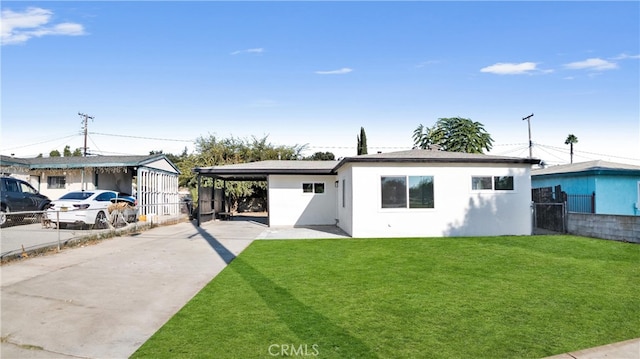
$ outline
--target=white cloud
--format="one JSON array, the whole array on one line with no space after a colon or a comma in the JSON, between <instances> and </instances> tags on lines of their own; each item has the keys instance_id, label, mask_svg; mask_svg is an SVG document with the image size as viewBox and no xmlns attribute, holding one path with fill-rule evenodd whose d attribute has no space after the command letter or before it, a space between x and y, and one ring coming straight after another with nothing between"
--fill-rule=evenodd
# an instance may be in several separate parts
<instances>
[{"instance_id":1,"label":"white cloud","mask_svg":"<svg viewBox=\"0 0 640 359\"><path fill-rule=\"evenodd\" d=\"M23 43L34 37L40 37L50 35L57 35L76 36L85 34L83 25L70 22L48 25L54 13L50 10L34 7L30 7L22 12L15 12L9 9L2 10L1 15L1 39L2 45Z\"/></svg>"},{"instance_id":2,"label":"white cloud","mask_svg":"<svg viewBox=\"0 0 640 359\"><path fill-rule=\"evenodd\" d=\"M265 51L264 50L263 48L249 48L251 49L239 50L235 51L231 53L231 55L246 54L261 54Z\"/></svg>"},{"instance_id":3,"label":"white cloud","mask_svg":"<svg viewBox=\"0 0 640 359\"><path fill-rule=\"evenodd\" d=\"M565 64L564 67L569 69L582 70L582 69L600 71L609 70L618 68L618 65L616 63L605 60L598 58L591 58L586 60Z\"/></svg>"},{"instance_id":4,"label":"white cloud","mask_svg":"<svg viewBox=\"0 0 640 359\"><path fill-rule=\"evenodd\" d=\"M512 75L529 74L536 71L540 71L537 68L537 64L533 62L525 62L521 63L498 63L485 67L480 70L481 72L490 73L501 75ZM549 72L548 70L543 72Z\"/></svg>"},{"instance_id":5,"label":"white cloud","mask_svg":"<svg viewBox=\"0 0 640 359\"><path fill-rule=\"evenodd\" d=\"M317 71L314 73L321 75L328 75L341 74L345 74L349 73L353 71L351 68L342 68L337 70L321 71Z\"/></svg>"},{"instance_id":6,"label":"white cloud","mask_svg":"<svg viewBox=\"0 0 640 359\"><path fill-rule=\"evenodd\" d=\"M617 60L634 59L640 59L640 54L638 55L630 55L623 53L613 58L613 60Z\"/></svg>"}]
</instances>

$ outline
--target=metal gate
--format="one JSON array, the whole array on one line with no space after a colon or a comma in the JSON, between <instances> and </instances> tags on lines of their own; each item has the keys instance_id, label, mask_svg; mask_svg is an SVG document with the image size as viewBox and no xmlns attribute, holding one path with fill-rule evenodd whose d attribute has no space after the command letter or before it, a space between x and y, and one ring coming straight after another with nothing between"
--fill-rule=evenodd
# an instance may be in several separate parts
<instances>
[{"instance_id":1,"label":"metal gate","mask_svg":"<svg viewBox=\"0 0 640 359\"><path fill-rule=\"evenodd\" d=\"M564 203L534 203L534 229L542 229L562 233L566 233L566 204Z\"/></svg>"}]
</instances>

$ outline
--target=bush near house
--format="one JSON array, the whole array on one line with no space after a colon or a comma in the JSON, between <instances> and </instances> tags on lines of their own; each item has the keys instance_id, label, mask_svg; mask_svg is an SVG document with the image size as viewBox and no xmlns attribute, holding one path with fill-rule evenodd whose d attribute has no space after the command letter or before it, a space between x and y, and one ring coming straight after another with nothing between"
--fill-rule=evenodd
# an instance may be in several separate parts
<instances>
[{"instance_id":1,"label":"bush near house","mask_svg":"<svg viewBox=\"0 0 640 359\"><path fill-rule=\"evenodd\" d=\"M270 358L274 355L305 356L328 358L537 358L629 339L640 335L640 245L598 240L572 236L527 236L519 237L256 241L227 267L132 356L136 358L210 357L215 358Z\"/></svg>"}]
</instances>

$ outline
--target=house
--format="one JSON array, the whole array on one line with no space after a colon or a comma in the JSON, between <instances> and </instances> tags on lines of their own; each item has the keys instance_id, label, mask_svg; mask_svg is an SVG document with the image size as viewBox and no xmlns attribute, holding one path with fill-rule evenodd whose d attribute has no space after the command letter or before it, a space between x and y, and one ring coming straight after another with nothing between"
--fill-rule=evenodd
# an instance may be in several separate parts
<instances>
[{"instance_id":1,"label":"house","mask_svg":"<svg viewBox=\"0 0 640 359\"><path fill-rule=\"evenodd\" d=\"M560 187L562 192L566 193L569 212L583 212L599 214L620 215L640 215L640 166L596 160L592 161L550 167L532 170L531 175L532 188L536 189Z\"/></svg>"},{"instance_id":2,"label":"house","mask_svg":"<svg viewBox=\"0 0 640 359\"><path fill-rule=\"evenodd\" d=\"M530 168L540 160L498 156L415 149L406 151L347 157L339 161L266 161L193 169L200 177L211 177L224 180L267 180L268 226L336 225L352 237L401 237L507 235L529 235L532 231Z\"/></svg>"},{"instance_id":3,"label":"house","mask_svg":"<svg viewBox=\"0 0 640 359\"><path fill-rule=\"evenodd\" d=\"M70 191L101 189L136 195L141 214L179 214L178 179L180 172L174 164L163 154L144 156L104 156L19 158L4 156L0 156L0 171L24 179L40 192L52 199L56 199Z\"/></svg>"}]
</instances>

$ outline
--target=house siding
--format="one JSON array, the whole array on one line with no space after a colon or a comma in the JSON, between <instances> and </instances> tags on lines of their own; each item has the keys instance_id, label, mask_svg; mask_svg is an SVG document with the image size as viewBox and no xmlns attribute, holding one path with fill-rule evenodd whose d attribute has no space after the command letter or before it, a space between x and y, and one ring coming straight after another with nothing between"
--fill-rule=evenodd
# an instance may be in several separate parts
<instances>
[{"instance_id":1,"label":"house siding","mask_svg":"<svg viewBox=\"0 0 640 359\"><path fill-rule=\"evenodd\" d=\"M269 189L269 220L270 226L294 226L317 225L336 225L337 211L336 205L338 188L335 187L336 175L270 175L268 181ZM302 193L302 183L324 183L325 192L321 194L313 193Z\"/></svg>"},{"instance_id":2,"label":"house siding","mask_svg":"<svg viewBox=\"0 0 640 359\"><path fill-rule=\"evenodd\" d=\"M531 215L531 186L529 165L515 166L491 164L484 165L442 164L356 164L351 166L353 198L357 199L353 204L352 231L346 231L354 237L422 237L498 235L530 235L532 230ZM418 176L434 176L434 209L381 209L381 177L395 175ZM471 184L471 176L514 176L514 191L472 191Z\"/></svg>"}]
</instances>

